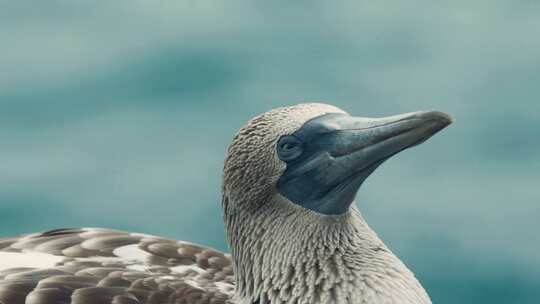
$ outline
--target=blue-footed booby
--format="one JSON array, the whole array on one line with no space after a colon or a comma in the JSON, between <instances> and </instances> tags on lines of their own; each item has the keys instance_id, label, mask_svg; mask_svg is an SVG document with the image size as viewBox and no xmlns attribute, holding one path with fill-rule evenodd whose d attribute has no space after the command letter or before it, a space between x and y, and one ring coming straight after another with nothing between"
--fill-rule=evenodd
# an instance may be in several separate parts
<instances>
[{"instance_id":1,"label":"blue-footed booby","mask_svg":"<svg viewBox=\"0 0 540 304\"><path fill-rule=\"evenodd\" d=\"M59 229L0 240L0 304L155 304L178 303L192 304L213 303L245 304L314 303L389 303L420 304L431 303L429 296L409 269L391 252L366 223L354 201L357 192L364 180L384 161L399 152L422 142L451 123L451 118L442 112L432 111L417 112L383 118L354 117L334 106L317 103L306 103L272 110L252 119L237 133L229 147L223 170L222 195L223 216L231 255L204 246L143 234L96 228Z\"/></svg>"}]
</instances>

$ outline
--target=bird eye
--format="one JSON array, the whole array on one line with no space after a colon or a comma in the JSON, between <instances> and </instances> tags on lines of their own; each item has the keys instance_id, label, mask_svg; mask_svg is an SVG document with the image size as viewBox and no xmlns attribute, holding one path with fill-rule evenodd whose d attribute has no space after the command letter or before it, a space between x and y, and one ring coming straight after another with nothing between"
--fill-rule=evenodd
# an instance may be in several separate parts
<instances>
[{"instance_id":1,"label":"bird eye","mask_svg":"<svg viewBox=\"0 0 540 304\"><path fill-rule=\"evenodd\" d=\"M297 143L289 142L291 143L283 143L281 147L283 151L284 150L289 150L295 148L297 145Z\"/></svg>"},{"instance_id":2,"label":"bird eye","mask_svg":"<svg viewBox=\"0 0 540 304\"><path fill-rule=\"evenodd\" d=\"M284 161L288 161L292 160L296 158L302 154L302 145L301 141L297 138L293 136L283 136L278 142L277 149L278 157Z\"/></svg>"}]
</instances>

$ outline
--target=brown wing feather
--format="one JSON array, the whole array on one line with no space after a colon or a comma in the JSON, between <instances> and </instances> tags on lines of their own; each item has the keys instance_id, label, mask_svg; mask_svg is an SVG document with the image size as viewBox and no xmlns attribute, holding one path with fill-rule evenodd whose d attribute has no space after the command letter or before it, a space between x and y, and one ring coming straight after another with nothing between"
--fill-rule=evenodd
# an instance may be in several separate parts
<instances>
[{"instance_id":1,"label":"brown wing feather","mask_svg":"<svg viewBox=\"0 0 540 304\"><path fill-rule=\"evenodd\" d=\"M0 252L20 253L22 257L26 252L39 252L64 257L54 267L42 269L22 267L0 270L0 304L130 304L134 303L149 304L182 303L186 304L221 303L229 303L234 286L231 260L229 256L210 248L184 242L180 242L148 235L130 233L112 230L91 228L75 229L59 229L13 238L0 239Z\"/></svg>"}]
</instances>

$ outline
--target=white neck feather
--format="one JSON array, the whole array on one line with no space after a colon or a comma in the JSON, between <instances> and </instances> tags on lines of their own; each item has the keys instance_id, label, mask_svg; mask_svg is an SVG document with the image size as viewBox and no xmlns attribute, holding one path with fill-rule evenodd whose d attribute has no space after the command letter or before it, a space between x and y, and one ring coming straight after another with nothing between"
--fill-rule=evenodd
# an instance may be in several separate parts
<instances>
[{"instance_id":1,"label":"white neck feather","mask_svg":"<svg viewBox=\"0 0 540 304\"><path fill-rule=\"evenodd\" d=\"M323 216L285 201L280 198L259 205L259 209L228 214L225 219L235 268L236 288L235 301L240 304L265 303L411 303L418 304L431 303L428 296L414 276L398 258L393 255L366 223L357 209L353 207L349 213L338 216Z\"/></svg>"}]
</instances>

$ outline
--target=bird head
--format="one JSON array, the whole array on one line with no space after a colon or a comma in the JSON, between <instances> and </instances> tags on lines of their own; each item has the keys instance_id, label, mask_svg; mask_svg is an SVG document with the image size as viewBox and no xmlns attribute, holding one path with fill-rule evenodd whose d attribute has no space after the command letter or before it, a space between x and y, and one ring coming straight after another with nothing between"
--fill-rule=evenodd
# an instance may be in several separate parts
<instances>
[{"instance_id":1,"label":"bird head","mask_svg":"<svg viewBox=\"0 0 540 304\"><path fill-rule=\"evenodd\" d=\"M340 109L331 105L316 103L306 103L272 110L254 118L239 130L228 150L228 155L225 162L223 181L223 203L226 215L241 210L256 210L270 201L277 201L324 216L342 215L349 211L359 188L369 175L386 160L400 152L421 143L450 124L453 120L448 114L435 111L422 111L381 118L369 118L352 116Z\"/></svg>"}]
</instances>

